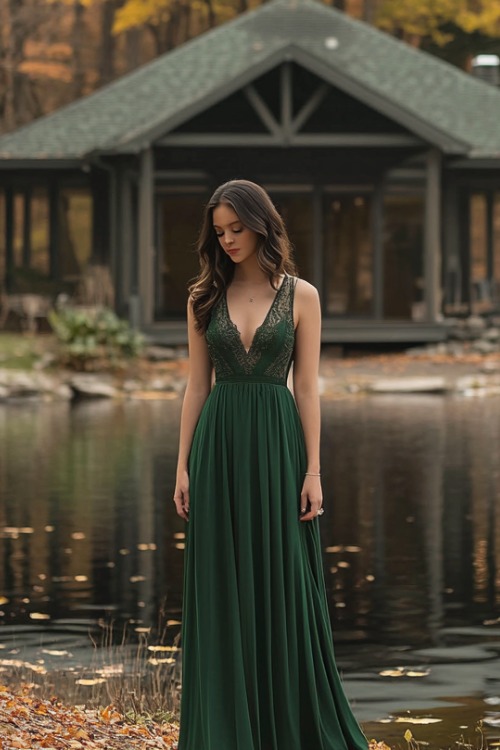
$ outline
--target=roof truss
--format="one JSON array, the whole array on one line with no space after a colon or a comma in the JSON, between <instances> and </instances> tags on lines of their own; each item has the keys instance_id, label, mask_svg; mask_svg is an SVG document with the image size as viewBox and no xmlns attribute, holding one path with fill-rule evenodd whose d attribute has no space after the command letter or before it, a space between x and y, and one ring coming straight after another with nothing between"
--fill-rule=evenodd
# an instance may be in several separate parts
<instances>
[{"instance_id":1,"label":"roof truss","mask_svg":"<svg viewBox=\"0 0 500 750\"><path fill-rule=\"evenodd\" d=\"M303 128L325 100L332 86L320 80L306 100L294 111L293 69L290 62L283 62L279 69L279 86L276 93L279 105L274 113L253 81L243 86L241 91L264 128L264 132L232 132L230 128L216 132L182 132L182 128L176 132L172 132L156 141L157 146L257 146L358 147L408 147L422 145L421 139L410 134L389 132L385 133L323 132L304 132Z\"/></svg>"}]
</instances>

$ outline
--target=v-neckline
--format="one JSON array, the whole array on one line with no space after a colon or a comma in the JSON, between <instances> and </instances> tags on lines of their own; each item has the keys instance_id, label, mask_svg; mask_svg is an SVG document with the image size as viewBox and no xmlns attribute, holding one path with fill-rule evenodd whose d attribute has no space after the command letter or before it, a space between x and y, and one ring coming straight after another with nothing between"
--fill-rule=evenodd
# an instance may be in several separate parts
<instances>
[{"instance_id":1,"label":"v-neckline","mask_svg":"<svg viewBox=\"0 0 500 750\"><path fill-rule=\"evenodd\" d=\"M231 318L227 300L227 287L224 293L225 312L228 320L235 332L239 341L242 350L247 357L249 356L253 348L258 333L264 326L269 318L280 293L287 280L288 276L285 274L281 284L280 285L261 324L255 329L250 346L247 350L242 339L240 330Z\"/></svg>"}]
</instances>

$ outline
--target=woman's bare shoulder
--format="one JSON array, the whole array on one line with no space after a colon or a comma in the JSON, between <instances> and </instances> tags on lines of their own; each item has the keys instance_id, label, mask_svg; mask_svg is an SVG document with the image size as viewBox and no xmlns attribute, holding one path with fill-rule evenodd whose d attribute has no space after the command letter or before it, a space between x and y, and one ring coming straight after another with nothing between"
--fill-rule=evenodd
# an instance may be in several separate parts
<instances>
[{"instance_id":1,"label":"woman's bare shoulder","mask_svg":"<svg viewBox=\"0 0 500 750\"><path fill-rule=\"evenodd\" d=\"M302 301L306 303L318 300L319 296L318 292L315 286L308 282L304 279L300 278L296 278L295 289L295 298L300 302Z\"/></svg>"}]
</instances>

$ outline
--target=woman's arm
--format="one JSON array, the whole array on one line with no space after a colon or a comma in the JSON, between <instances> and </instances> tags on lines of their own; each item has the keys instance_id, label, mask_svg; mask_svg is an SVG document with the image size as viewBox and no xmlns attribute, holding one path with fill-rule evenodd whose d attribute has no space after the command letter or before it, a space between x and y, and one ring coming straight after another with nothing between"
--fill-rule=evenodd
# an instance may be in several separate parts
<instances>
[{"instance_id":1,"label":"woman's arm","mask_svg":"<svg viewBox=\"0 0 500 750\"><path fill-rule=\"evenodd\" d=\"M293 383L294 393L304 433L307 458L306 472L320 475L320 407L318 385L318 375L321 338L321 311L318 293L314 287L303 280L298 280L295 292L295 307L297 323L295 356L293 374ZM317 516L322 504L321 476L305 475L301 496L301 521L308 521Z\"/></svg>"},{"instance_id":2,"label":"woman's arm","mask_svg":"<svg viewBox=\"0 0 500 750\"><path fill-rule=\"evenodd\" d=\"M178 514L187 522L189 510L189 489L188 460L195 428L204 404L210 392L212 366L206 342L204 335L195 329L191 301L188 301L188 310L189 374L181 412L179 446L177 468L176 485L174 493L174 500Z\"/></svg>"}]
</instances>

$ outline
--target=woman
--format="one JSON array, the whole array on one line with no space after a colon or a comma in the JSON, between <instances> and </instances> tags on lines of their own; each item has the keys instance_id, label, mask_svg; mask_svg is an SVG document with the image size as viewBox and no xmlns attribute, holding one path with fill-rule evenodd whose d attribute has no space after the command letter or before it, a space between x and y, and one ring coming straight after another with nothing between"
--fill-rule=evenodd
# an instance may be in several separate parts
<instances>
[{"instance_id":1,"label":"woman","mask_svg":"<svg viewBox=\"0 0 500 750\"><path fill-rule=\"evenodd\" d=\"M258 184L236 179L219 187L208 203L198 245L201 272L190 288L188 310L190 373L182 411L177 477L174 500L178 514L187 522L183 627L183 682L179 750L365 750L368 744L349 708L336 670L322 569L318 519L323 512L319 456L320 416L317 380L320 345L320 306L316 289L304 280L297 279L285 226L267 194ZM294 399L286 383L292 359ZM212 368L215 372L215 386L211 386Z\"/></svg>"}]
</instances>

